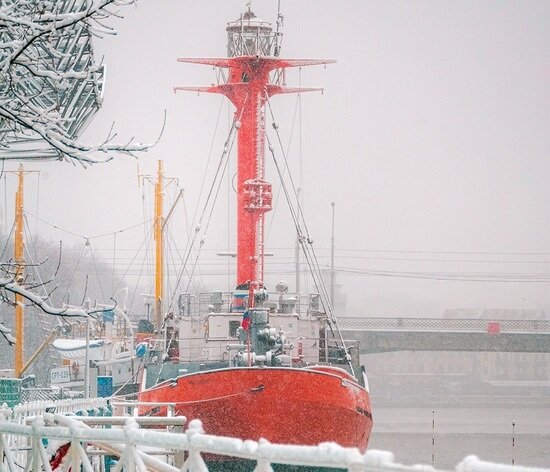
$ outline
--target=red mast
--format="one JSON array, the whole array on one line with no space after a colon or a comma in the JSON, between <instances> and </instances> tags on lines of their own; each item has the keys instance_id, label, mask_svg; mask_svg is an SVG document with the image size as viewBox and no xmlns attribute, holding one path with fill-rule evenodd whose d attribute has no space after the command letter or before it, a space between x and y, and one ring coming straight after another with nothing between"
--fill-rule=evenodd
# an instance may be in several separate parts
<instances>
[{"instance_id":1,"label":"red mast","mask_svg":"<svg viewBox=\"0 0 550 472\"><path fill-rule=\"evenodd\" d=\"M264 247L263 243L264 215L271 210L272 197L271 184L265 180L265 127L264 106L268 98L275 94L322 90L318 88L287 87L282 84L283 74L270 72L290 67L332 63L332 60L310 59L283 59L278 57L282 33L273 31L271 24L256 17L250 8L238 20L228 23L226 30L228 34L228 58L178 58L179 62L206 64L229 69L227 82L209 87L176 87L175 90L220 93L229 98L236 108L235 117L238 131L237 187L237 285L263 282Z\"/></svg>"}]
</instances>

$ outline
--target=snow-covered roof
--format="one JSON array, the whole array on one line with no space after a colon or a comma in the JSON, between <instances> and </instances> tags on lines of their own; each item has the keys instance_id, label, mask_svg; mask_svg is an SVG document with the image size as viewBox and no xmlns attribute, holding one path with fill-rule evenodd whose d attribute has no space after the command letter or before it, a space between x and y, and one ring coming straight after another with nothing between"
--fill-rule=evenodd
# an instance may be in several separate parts
<instances>
[{"instance_id":1,"label":"snow-covered roof","mask_svg":"<svg viewBox=\"0 0 550 472\"><path fill-rule=\"evenodd\" d=\"M52 344L62 357L75 360L83 360L86 356L86 339L57 339ZM107 343L103 340L89 340L89 358L92 360L99 360L103 359L103 353Z\"/></svg>"}]
</instances>

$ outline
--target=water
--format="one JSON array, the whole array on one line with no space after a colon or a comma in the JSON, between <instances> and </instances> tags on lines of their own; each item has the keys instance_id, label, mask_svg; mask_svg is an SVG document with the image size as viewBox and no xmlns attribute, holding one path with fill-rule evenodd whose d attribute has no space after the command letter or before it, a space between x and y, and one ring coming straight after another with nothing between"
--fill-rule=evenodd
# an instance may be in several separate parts
<instances>
[{"instance_id":1,"label":"water","mask_svg":"<svg viewBox=\"0 0 550 472\"><path fill-rule=\"evenodd\" d=\"M520 465L550 468L550 408L505 406L493 407L452 407L448 406L436 408L416 407L411 408L397 407L377 407L373 404L374 424L369 449L391 450L395 455L395 461L406 465L419 464L432 464L432 452L434 456L433 466L440 469L453 469L465 456L473 454L484 460L508 464L514 463ZM432 435L432 410L434 411L435 427ZM514 435L512 435L512 422L515 422Z\"/></svg>"}]
</instances>

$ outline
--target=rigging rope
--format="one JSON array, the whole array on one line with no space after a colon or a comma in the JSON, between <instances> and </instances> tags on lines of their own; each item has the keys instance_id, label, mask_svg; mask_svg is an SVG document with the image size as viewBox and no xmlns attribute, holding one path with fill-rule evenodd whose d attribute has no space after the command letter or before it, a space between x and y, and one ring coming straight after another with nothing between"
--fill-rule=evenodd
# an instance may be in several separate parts
<instances>
[{"instance_id":1,"label":"rigging rope","mask_svg":"<svg viewBox=\"0 0 550 472\"><path fill-rule=\"evenodd\" d=\"M111 289L114 294L115 276L115 268L116 256L117 234L116 232L113 236L113 248L112 269L112 280Z\"/></svg>"},{"instance_id":2,"label":"rigging rope","mask_svg":"<svg viewBox=\"0 0 550 472\"><path fill-rule=\"evenodd\" d=\"M294 129L298 110L298 101L297 99L294 109L292 121L291 120L290 134L287 146L286 155L289 155L294 133ZM281 194L281 190L280 186L277 191L277 195L275 197L273 206L272 215L274 215L278 207L279 199ZM274 218L273 216L270 220L269 226L267 232L266 239L268 238L271 231L273 224ZM282 174L286 173L286 166Z\"/></svg>"},{"instance_id":3,"label":"rigging rope","mask_svg":"<svg viewBox=\"0 0 550 472\"><path fill-rule=\"evenodd\" d=\"M310 235L304 215L302 207L299 202L297 196L297 188L294 182L290 168L288 164L288 160L284 150L283 144L278 129L278 124L277 124L269 98L266 99L267 103L270 113L272 120L272 126L275 131L277 138L281 151L285 165L285 169L288 169L288 175L293 193L296 198L297 203L298 215L298 223L302 225L308 239L310 239ZM270 151L274 159L275 159L273 152L274 152L273 148L270 144ZM288 193L285 191L285 196L289 197ZM280 174L280 179L282 175L284 178L284 173Z\"/></svg>"},{"instance_id":4,"label":"rigging rope","mask_svg":"<svg viewBox=\"0 0 550 472\"><path fill-rule=\"evenodd\" d=\"M36 207L36 213L38 216L39 212L39 208L40 188L40 172L38 172L37 175L37 186ZM33 247L37 248L36 247L36 243L38 235L38 220L36 220L35 223L35 229L33 241ZM35 257L36 255L36 249L35 251ZM30 229L29 227L29 231L30 233Z\"/></svg>"},{"instance_id":5,"label":"rigging rope","mask_svg":"<svg viewBox=\"0 0 550 472\"><path fill-rule=\"evenodd\" d=\"M176 266L177 268L177 262L181 268L184 264L184 260L183 256L179 250L176 243L174 236L170 230L167 234L167 235L170 240L172 244L171 247L173 246L175 249L174 253L178 256L179 260L178 262L174 257L173 258L173 264L175 273L177 273ZM186 275L190 278L190 282L194 285L193 288L196 289L196 287L194 284L194 279L190 277L189 271L185 268ZM171 252L172 256L173 256L173 253ZM176 294L174 294L175 298Z\"/></svg>"},{"instance_id":6,"label":"rigging rope","mask_svg":"<svg viewBox=\"0 0 550 472\"><path fill-rule=\"evenodd\" d=\"M266 132L266 140L281 182L281 187L287 200L298 237L305 257L312 274L313 281L317 290L321 296L321 301L328 314L327 321L333 335L335 328L345 353L346 359L351 369L352 374L354 375L354 370L351 362L351 358L344 339L338 325L327 289L323 279L322 274L317 256L313 246L313 241L310 236L300 203L297 197L297 190L290 172L288 174L297 205L297 210L294 209L293 201L290 197L290 194L284 178L283 172L276 158L273 146ZM267 98L268 107L273 121L272 125L277 137L286 168L289 169L288 162L284 150L278 128L269 99Z\"/></svg>"},{"instance_id":7,"label":"rigging rope","mask_svg":"<svg viewBox=\"0 0 550 472\"><path fill-rule=\"evenodd\" d=\"M34 268L34 271L39 282L39 287L43 290L45 298L44 299L45 301L50 300L51 304L50 296L45 287L45 284L38 270L38 266L35 262L35 259L37 259L37 254L36 245L32 245L35 251L34 259L29 249L27 244L25 244L24 249L31 263L30 266ZM26 217L24 214L24 223L27 228L28 233L24 231L24 233L27 238L27 240L31 239L29 235L31 234L29 225ZM33 239L36 241L36 238Z\"/></svg>"},{"instance_id":8,"label":"rigging rope","mask_svg":"<svg viewBox=\"0 0 550 472\"><path fill-rule=\"evenodd\" d=\"M94 266L95 271L102 298L105 299L105 295L103 289L103 287L101 283L101 279L99 274L98 267L93 249L90 241L88 240L86 244L87 245L88 245Z\"/></svg>"},{"instance_id":9,"label":"rigging rope","mask_svg":"<svg viewBox=\"0 0 550 472\"><path fill-rule=\"evenodd\" d=\"M211 185L198 222L195 227L193 236L187 250L183 266L179 273L173 295L171 297L168 309L171 310L174 302L175 296L179 287L184 272L197 239L198 235L202 228L203 219L208 211L208 218L204 227L203 235L200 240L195 260L190 275L190 279L193 276L202 247L204 245L205 239L215 205L223 179L229 158L235 139L236 131L240 126L239 118L235 115L227 138Z\"/></svg>"},{"instance_id":10,"label":"rigging rope","mask_svg":"<svg viewBox=\"0 0 550 472\"><path fill-rule=\"evenodd\" d=\"M222 110L225 99L222 97L220 101L220 105L216 122L209 150L207 161L201 182L199 195L197 201L197 205L192 219L193 225L196 220L197 212L198 214L199 204L201 199L205 181L212 156L215 140L220 120ZM234 125L234 120L232 125Z\"/></svg>"},{"instance_id":11,"label":"rigging rope","mask_svg":"<svg viewBox=\"0 0 550 472\"><path fill-rule=\"evenodd\" d=\"M12 238L13 234L15 230L15 222L14 222L11 227L9 234L5 241L4 246L0 255L0 260L3 261L5 253L8 247L9 242Z\"/></svg>"},{"instance_id":12,"label":"rigging rope","mask_svg":"<svg viewBox=\"0 0 550 472\"><path fill-rule=\"evenodd\" d=\"M83 235L67 229L55 224L49 222L25 210L24 209L24 214L28 215L49 226L77 237L87 241L104 237L111 236L116 234L125 232L138 227L149 224L153 219L148 220L120 229L106 233L90 236Z\"/></svg>"},{"instance_id":13,"label":"rigging rope","mask_svg":"<svg viewBox=\"0 0 550 472\"><path fill-rule=\"evenodd\" d=\"M138 255L145 244L146 246L146 255L147 253L147 249L150 239L150 235L153 230L152 226L149 226L149 230L146 233L144 239L131 260L126 270L122 276L119 283L115 288L112 295L114 295L119 289L123 280L124 280ZM135 287L139 286L139 282L141 279L143 268L146 262L146 258L143 258L137 282ZM133 295L130 305L129 310L131 312L134 302L137 291L135 289Z\"/></svg>"},{"instance_id":14,"label":"rigging rope","mask_svg":"<svg viewBox=\"0 0 550 472\"><path fill-rule=\"evenodd\" d=\"M84 243L81 250L79 255L72 275L69 281L69 282L66 293L63 295L62 299L66 297L67 297L67 304L68 306L70 300L69 299L70 290L76 274L79 265L83 255L86 246L84 245L87 243Z\"/></svg>"}]
</instances>

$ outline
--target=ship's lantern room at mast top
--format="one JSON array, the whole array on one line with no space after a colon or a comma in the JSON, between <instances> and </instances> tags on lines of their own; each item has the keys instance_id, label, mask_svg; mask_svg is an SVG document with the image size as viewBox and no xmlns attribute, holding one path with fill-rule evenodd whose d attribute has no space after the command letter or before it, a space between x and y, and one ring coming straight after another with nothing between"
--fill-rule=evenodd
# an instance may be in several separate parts
<instances>
[{"instance_id":1,"label":"ship's lantern room at mast top","mask_svg":"<svg viewBox=\"0 0 550 472\"><path fill-rule=\"evenodd\" d=\"M274 33L271 23L264 21L259 18L249 8L239 19L228 23L226 29L228 36L228 57L249 56L278 56L278 40L281 34L278 31Z\"/></svg>"}]
</instances>

